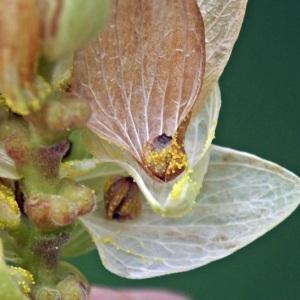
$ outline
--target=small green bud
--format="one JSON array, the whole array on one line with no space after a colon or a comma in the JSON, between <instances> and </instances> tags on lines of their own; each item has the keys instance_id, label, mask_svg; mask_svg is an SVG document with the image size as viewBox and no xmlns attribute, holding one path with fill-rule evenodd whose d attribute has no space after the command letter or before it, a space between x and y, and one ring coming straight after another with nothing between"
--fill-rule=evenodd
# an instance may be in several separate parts
<instances>
[{"instance_id":1,"label":"small green bud","mask_svg":"<svg viewBox=\"0 0 300 300\"><path fill-rule=\"evenodd\" d=\"M104 22L107 14L109 1L107 0L95 0L91 1L73 0L39 0L39 4L42 33L42 50L45 57L50 60L58 60L70 55L76 50L84 45L88 41L96 36Z\"/></svg>"},{"instance_id":2,"label":"small green bud","mask_svg":"<svg viewBox=\"0 0 300 300\"><path fill-rule=\"evenodd\" d=\"M93 210L95 206L95 196L92 190L70 180L64 179L60 188L56 194L50 194L34 192L27 194L24 208L27 215L37 226L43 229L53 229L59 227L68 225L73 223L77 217L85 214Z\"/></svg>"},{"instance_id":3,"label":"small green bud","mask_svg":"<svg viewBox=\"0 0 300 300\"><path fill-rule=\"evenodd\" d=\"M56 286L61 293L62 299L67 300L87 300L89 292L90 289L87 281L81 272L74 267L70 264L65 262L60 262L57 270L58 270L60 282Z\"/></svg>"},{"instance_id":4,"label":"small green bud","mask_svg":"<svg viewBox=\"0 0 300 300\"><path fill-rule=\"evenodd\" d=\"M3 140L6 152L9 157L15 161L17 167L21 165L28 159L29 153L28 143L29 137L29 133L23 121L19 120L12 119L4 122L0 125L0 140Z\"/></svg>"},{"instance_id":5,"label":"small green bud","mask_svg":"<svg viewBox=\"0 0 300 300\"><path fill-rule=\"evenodd\" d=\"M57 283L53 285L49 286L41 286L37 288L34 292L34 299L39 300L87 300L89 292L89 286L86 280L82 274L75 268L71 265L64 262L60 262L56 270L57 277Z\"/></svg>"},{"instance_id":6,"label":"small green bud","mask_svg":"<svg viewBox=\"0 0 300 300\"><path fill-rule=\"evenodd\" d=\"M88 286L81 280L76 276L72 275L68 275L65 279L58 283L57 288L60 292L61 296L62 299L67 300L84 300L88 299Z\"/></svg>"},{"instance_id":7,"label":"small green bud","mask_svg":"<svg viewBox=\"0 0 300 300\"><path fill-rule=\"evenodd\" d=\"M36 290L35 294L35 298L33 299L40 300L62 300L60 293L57 289L48 287L40 287Z\"/></svg>"},{"instance_id":8,"label":"small green bud","mask_svg":"<svg viewBox=\"0 0 300 300\"><path fill-rule=\"evenodd\" d=\"M46 122L50 130L55 131L63 131L82 127L86 123L90 116L90 110L89 105L85 102L77 98L66 98L59 101L50 101L45 109Z\"/></svg>"},{"instance_id":9,"label":"small green bud","mask_svg":"<svg viewBox=\"0 0 300 300\"><path fill-rule=\"evenodd\" d=\"M65 58L60 60L55 63L52 71L50 79L51 85L55 91L63 92L67 92L70 90L71 86L71 82L73 67L73 55L70 55Z\"/></svg>"}]
</instances>

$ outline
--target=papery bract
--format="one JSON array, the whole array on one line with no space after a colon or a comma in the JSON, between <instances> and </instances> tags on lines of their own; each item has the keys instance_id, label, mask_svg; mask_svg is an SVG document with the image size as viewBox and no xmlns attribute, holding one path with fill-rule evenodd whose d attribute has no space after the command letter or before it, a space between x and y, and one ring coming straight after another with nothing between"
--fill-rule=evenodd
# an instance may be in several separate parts
<instances>
[{"instance_id":1,"label":"papery bract","mask_svg":"<svg viewBox=\"0 0 300 300\"><path fill-rule=\"evenodd\" d=\"M247 1L243 0L236 0L229 3L222 1L214 2L207 0L197 2L203 15L205 27L206 45L206 52L210 54L206 56L206 63L207 69L204 75L204 85L199 97L200 97L193 109L193 113L185 137L184 145L188 160L188 167L185 169L196 169L199 174L195 176L191 182L187 181L186 183L197 182L194 189L184 189L185 184L181 181L181 188L182 192L179 201L167 201L171 190L175 183L179 183L180 177L165 185L156 184L128 155L119 154L115 155L119 150L112 145L108 145L103 139L99 139L100 146L97 145L96 136L90 138L88 142L88 148L99 160L117 162L127 170L136 180L145 196L155 210L163 214L181 215L190 210L198 193L201 186L202 179L205 173L208 161L208 154L206 152L213 139L215 127L217 122L219 105L215 102L206 103L214 98L206 96L210 93L214 96L213 86L223 71L239 32L244 14ZM99 75L95 76L94 80L91 72L86 73L88 67L97 59L99 65L99 52L92 48L84 51L91 54L84 59L84 52L80 53L75 64L75 92L79 91L83 94L90 96L92 106L98 107L94 112L90 127L96 132L100 133L102 111L99 113L100 108L109 110L111 107L104 103L116 99L111 97L107 99L108 94L102 91L109 86L105 85L101 92L102 97L97 96L99 86L97 81ZM191 162L192 157L201 157L202 161L195 168L195 162ZM187 141L194 139L197 139L192 149L187 145ZM110 140L119 139L119 135L113 132ZM197 129L197 120L201 120L199 124L203 125L202 129ZM161 115L153 115L154 119L160 120ZM203 120L207 108L209 117ZM100 62L99 73L103 72L102 65ZM90 76L91 82L86 81L86 76ZM145 132L145 127L141 126L141 132ZM112 83L117 85L117 81L111 79ZM190 202L183 194L189 195ZM143 89L143 84L134 88L139 88ZM195 137L200 134L206 138ZM123 116L128 112L123 109ZM120 94L113 94L110 96L117 96ZM175 209L168 209L173 206ZM202 115L198 115L202 110ZM193 138L191 134L196 134ZM142 76L139 80L142 82ZM117 98L118 101L123 98ZM108 88L108 92L112 91ZM189 152L193 151L193 155ZM104 59L103 56L100 61ZM119 85L120 89L123 87ZM160 193L156 192L158 189Z\"/></svg>"},{"instance_id":2,"label":"papery bract","mask_svg":"<svg viewBox=\"0 0 300 300\"><path fill-rule=\"evenodd\" d=\"M147 143L151 143L158 137L165 134L181 145L186 125L181 133L176 131L188 115L196 100L201 87L205 60L203 21L196 2L192 0L184 1L143 1L112 1L112 9L110 19L104 31L99 35L98 39L79 52L75 56L72 86L72 92L76 95L87 99L91 105L93 113L87 126L99 136L129 151L142 166L147 171L157 179L161 179L154 170L156 168L147 161L148 155L144 148ZM170 172L177 173L176 166ZM176 156L170 160L179 160ZM173 148L167 153L172 154Z\"/></svg>"},{"instance_id":3,"label":"papery bract","mask_svg":"<svg viewBox=\"0 0 300 300\"><path fill-rule=\"evenodd\" d=\"M110 271L122 276L132 278L143 278L189 270L226 256L256 239L285 219L299 204L300 192L300 182L298 177L276 165L249 154L213 146L211 159L196 205L190 213L180 219L161 218L147 207L143 209L141 217L136 220L122 224L105 220L101 191L99 195L100 202L98 211L91 216L83 217L82 221L93 237L103 262ZM190 151L187 145L193 122L199 118L206 106L212 98L207 96L224 69L238 35L244 14L247 1L215 1L205 0L198 3L204 19L206 38L206 71L199 104L194 107L191 121L186 134L186 152ZM186 197L175 210L170 209L168 198L163 192L164 188L160 187L161 196L165 204L156 206L159 198L155 197L155 184L150 184L148 189L149 178L123 154L115 155L111 147L103 141L94 141L95 147L90 148L96 157L116 157L110 161L116 161L134 177L154 210L163 211L182 212L189 201ZM208 128L206 138L195 144L194 153L202 157L208 156L211 142L214 129L210 131L209 120L217 121L213 118L207 118L204 122ZM198 171L205 168L205 161L201 161L193 167ZM196 184L202 185L203 175ZM181 181L172 182L173 188ZM185 192L185 186L179 186L181 191ZM88 145L94 143L90 138ZM193 195L189 189L187 195ZM98 144L103 145L95 150Z\"/></svg>"},{"instance_id":4,"label":"papery bract","mask_svg":"<svg viewBox=\"0 0 300 300\"><path fill-rule=\"evenodd\" d=\"M97 158L99 162L109 162L117 164L125 170L134 178L144 196L154 210L162 215L173 216L182 216L191 210L195 203L195 200L201 188L203 178L206 172L209 159L209 149L213 139L217 122L221 101L219 87L216 85L200 113L192 118L186 132L184 143L189 163L189 166L182 175L167 183L159 182L148 175L130 154L127 150L122 150L116 146L108 143L104 140L99 138L95 135L88 132L83 134L87 149Z\"/></svg>"},{"instance_id":5,"label":"papery bract","mask_svg":"<svg viewBox=\"0 0 300 300\"><path fill-rule=\"evenodd\" d=\"M220 77L228 61L234 45L238 37L246 10L247 0L197 0L197 2L203 17L205 30L206 50L206 63L202 89L199 104L194 110L196 113L201 107L201 103L207 98L215 83Z\"/></svg>"}]
</instances>

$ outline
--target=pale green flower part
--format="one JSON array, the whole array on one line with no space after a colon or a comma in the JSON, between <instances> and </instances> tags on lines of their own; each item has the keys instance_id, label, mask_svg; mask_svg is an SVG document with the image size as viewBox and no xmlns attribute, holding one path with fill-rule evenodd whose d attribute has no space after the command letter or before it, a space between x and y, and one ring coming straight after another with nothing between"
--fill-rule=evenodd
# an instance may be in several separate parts
<instances>
[{"instance_id":1,"label":"pale green flower part","mask_svg":"<svg viewBox=\"0 0 300 300\"><path fill-rule=\"evenodd\" d=\"M152 211L148 206L144 205L142 215L134 221L116 222L108 220L99 211L103 210L102 192L99 196L99 206L98 211L91 215L80 218L91 234L95 242L104 266L113 273L128 278L146 278L190 270L227 256L258 238L281 222L296 209L300 202L300 179L295 175L277 165L249 154L222 147L213 146L208 171L204 179L203 188L197 199L197 203L191 213L181 218L163 218Z\"/></svg>"}]
</instances>

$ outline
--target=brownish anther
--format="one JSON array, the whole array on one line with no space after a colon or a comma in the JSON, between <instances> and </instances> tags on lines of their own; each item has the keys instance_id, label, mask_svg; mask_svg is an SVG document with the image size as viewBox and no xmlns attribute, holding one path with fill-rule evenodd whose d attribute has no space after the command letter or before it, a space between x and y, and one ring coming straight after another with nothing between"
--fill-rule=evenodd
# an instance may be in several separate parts
<instances>
[{"instance_id":1,"label":"brownish anther","mask_svg":"<svg viewBox=\"0 0 300 300\"><path fill-rule=\"evenodd\" d=\"M111 179L109 183L104 197L105 203L106 217L109 219L125 220L126 219L135 219L139 214L141 210L141 201L140 196L139 189L137 185L133 180L133 178L128 176L124 177L118 176Z\"/></svg>"}]
</instances>

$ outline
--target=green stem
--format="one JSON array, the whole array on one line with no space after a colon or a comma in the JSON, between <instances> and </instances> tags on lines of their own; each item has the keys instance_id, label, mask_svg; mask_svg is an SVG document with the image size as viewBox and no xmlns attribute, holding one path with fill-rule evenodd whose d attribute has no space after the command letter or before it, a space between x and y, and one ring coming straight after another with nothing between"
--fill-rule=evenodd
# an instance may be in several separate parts
<instances>
[{"instance_id":1,"label":"green stem","mask_svg":"<svg viewBox=\"0 0 300 300\"><path fill-rule=\"evenodd\" d=\"M31 222L25 217L23 217L21 226L20 226L18 231L15 231L13 235L16 240L19 251L17 252L18 256L22 257L21 266L32 273L38 286L55 286L59 279L57 271L58 261L61 253L69 237L69 233L72 227L73 226L64 227L52 232L45 232L41 231Z\"/></svg>"}]
</instances>

